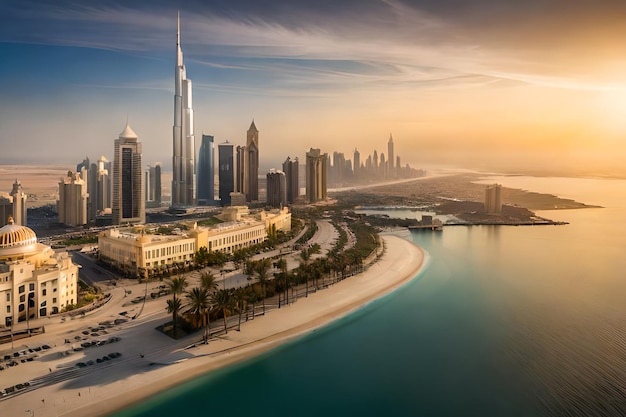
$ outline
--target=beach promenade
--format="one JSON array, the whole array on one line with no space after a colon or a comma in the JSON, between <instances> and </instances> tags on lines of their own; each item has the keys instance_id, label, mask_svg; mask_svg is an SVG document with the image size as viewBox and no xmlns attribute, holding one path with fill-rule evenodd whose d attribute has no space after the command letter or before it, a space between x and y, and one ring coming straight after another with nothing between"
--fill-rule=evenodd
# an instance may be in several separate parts
<instances>
[{"instance_id":1,"label":"beach promenade","mask_svg":"<svg viewBox=\"0 0 626 417\"><path fill-rule=\"evenodd\" d=\"M39 388L22 393L0 402L1 415L14 416L105 416L208 372L252 357L309 333L356 310L379 297L400 287L416 276L424 265L425 255L421 249L403 238L384 234L385 254L364 273L350 277L324 290L299 299L290 306L274 310L242 324L241 331L232 331L212 339L208 345L200 344L190 347L200 339L202 335L194 335L175 341L157 331L155 327L167 321L169 317L164 308L165 300L147 303L145 309L137 320L121 324L113 334L122 340L115 343L92 347L66 357L59 357L58 351L61 346L54 347L48 355L43 357L52 375L74 367L77 362L100 357L112 351L121 352L121 357L76 370L74 377L56 382L50 380ZM112 298L118 309L125 308L123 290L118 288ZM29 380L28 366L36 364L29 363L18 366L27 372L20 372L20 381L7 380L6 384ZM36 336L38 338L63 337L62 331L52 330L52 334ZM30 337L27 344L36 346L37 340ZM76 322L74 332L63 331L72 336L80 326ZM92 321L104 320L95 313ZM11 369L14 380L17 369Z\"/></svg>"}]
</instances>

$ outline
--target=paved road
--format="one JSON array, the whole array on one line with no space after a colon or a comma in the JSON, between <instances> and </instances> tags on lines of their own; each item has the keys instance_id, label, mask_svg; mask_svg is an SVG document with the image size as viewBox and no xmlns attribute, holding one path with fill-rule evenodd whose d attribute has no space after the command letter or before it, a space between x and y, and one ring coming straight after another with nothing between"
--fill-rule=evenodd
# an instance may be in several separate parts
<instances>
[{"instance_id":1,"label":"paved road","mask_svg":"<svg viewBox=\"0 0 626 417\"><path fill-rule=\"evenodd\" d=\"M89 256L78 251L71 251L72 261L76 264L80 265L79 274L79 278L89 285L92 286L98 283L106 282L115 279L123 278L116 273L102 267L96 263L94 259Z\"/></svg>"}]
</instances>

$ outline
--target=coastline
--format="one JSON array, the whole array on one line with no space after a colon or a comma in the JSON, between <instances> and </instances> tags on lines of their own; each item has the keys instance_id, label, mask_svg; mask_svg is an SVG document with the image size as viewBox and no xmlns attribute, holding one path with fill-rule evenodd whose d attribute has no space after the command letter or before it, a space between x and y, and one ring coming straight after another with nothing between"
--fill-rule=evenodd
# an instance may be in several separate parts
<instances>
[{"instance_id":1,"label":"coastline","mask_svg":"<svg viewBox=\"0 0 626 417\"><path fill-rule=\"evenodd\" d=\"M317 292L285 308L275 310L242 324L242 332L233 331L214 339L207 345L200 345L187 349L179 348L147 352L143 358L124 356L126 363L93 371L74 380L40 388L5 401L2 405L6 412L17 415L29 407L39 416L58 416L75 417L87 415L104 417L128 408L160 393L215 370L250 359L310 333L353 312L408 283L422 271L427 259L423 250L404 238L392 235L383 235L386 249L382 257L366 271L361 274L348 278L323 291ZM199 337L191 336L184 340L191 345ZM166 337L152 330L149 337ZM151 326L150 321L141 326ZM149 345L151 340L142 340Z\"/></svg>"}]
</instances>

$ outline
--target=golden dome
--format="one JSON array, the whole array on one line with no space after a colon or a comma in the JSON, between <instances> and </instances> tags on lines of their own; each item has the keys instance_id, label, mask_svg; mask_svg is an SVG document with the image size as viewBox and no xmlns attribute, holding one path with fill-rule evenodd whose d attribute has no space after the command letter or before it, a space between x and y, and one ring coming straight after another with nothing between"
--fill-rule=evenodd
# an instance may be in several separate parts
<instances>
[{"instance_id":1,"label":"golden dome","mask_svg":"<svg viewBox=\"0 0 626 417\"><path fill-rule=\"evenodd\" d=\"M12 218L9 216L9 223L1 228L0 229L0 249L4 249L29 246L37 243L37 237L33 230L25 226L15 225Z\"/></svg>"}]
</instances>

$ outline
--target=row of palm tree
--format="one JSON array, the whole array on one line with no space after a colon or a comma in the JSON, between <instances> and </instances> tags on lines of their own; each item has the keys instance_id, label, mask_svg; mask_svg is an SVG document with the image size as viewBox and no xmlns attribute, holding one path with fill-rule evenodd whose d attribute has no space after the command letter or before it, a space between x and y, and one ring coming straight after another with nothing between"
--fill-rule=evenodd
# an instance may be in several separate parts
<instances>
[{"instance_id":1,"label":"row of palm tree","mask_svg":"<svg viewBox=\"0 0 626 417\"><path fill-rule=\"evenodd\" d=\"M213 275L209 273L201 274L200 286L187 290L188 284L184 276L176 277L167 282L173 297L167 301L167 311L172 314L173 330L173 337L177 338L178 319L182 310L183 315L189 319L193 327L197 328L204 327L203 340L206 344L210 336L210 322L211 312L223 317L224 325L224 332L228 333L227 319L236 310L239 314L238 326L240 329L243 312L247 310L248 303L255 303L257 299L255 294L250 291L248 287L233 289L219 289ZM180 298L184 294L186 303Z\"/></svg>"}]
</instances>

